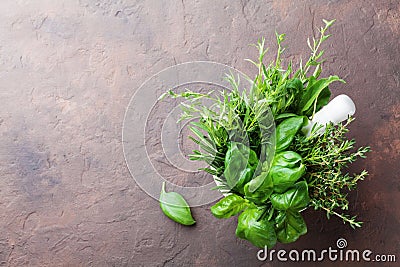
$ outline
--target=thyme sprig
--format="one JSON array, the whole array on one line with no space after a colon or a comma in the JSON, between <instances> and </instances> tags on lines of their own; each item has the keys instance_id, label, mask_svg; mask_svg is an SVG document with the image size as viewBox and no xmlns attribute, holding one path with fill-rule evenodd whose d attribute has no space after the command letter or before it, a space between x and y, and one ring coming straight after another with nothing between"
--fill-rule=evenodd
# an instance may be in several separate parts
<instances>
[{"instance_id":1,"label":"thyme sprig","mask_svg":"<svg viewBox=\"0 0 400 267\"><path fill-rule=\"evenodd\" d=\"M351 175L345 172L347 167L358 158L365 158L366 154L371 149L368 147L361 147L354 151L355 141L347 139L345 134L349 131L348 126L355 119L350 116L347 122L336 125L328 124L323 135L317 134L317 129L314 129L309 137L298 135L293 143L293 149L299 153L302 157L307 169L305 177L308 184L311 201L311 205L316 209L321 209L326 211L328 219L332 214L340 217L345 223L349 223L352 228L361 227L362 222L356 221L356 216L352 217L343 213L338 212L335 210L348 210L349 202L347 198L347 192L356 188L358 182L364 179L369 173L364 170L357 174Z\"/></svg>"}]
</instances>

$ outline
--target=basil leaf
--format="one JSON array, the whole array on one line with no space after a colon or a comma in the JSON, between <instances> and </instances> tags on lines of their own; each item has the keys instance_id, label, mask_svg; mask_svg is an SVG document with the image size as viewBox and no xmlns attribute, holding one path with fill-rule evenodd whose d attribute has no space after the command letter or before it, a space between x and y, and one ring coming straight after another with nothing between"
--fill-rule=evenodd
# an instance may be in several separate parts
<instances>
[{"instance_id":1,"label":"basil leaf","mask_svg":"<svg viewBox=\"0 0 400 267\"><path fill-rule=\"evenodd\" d=\"M273 184L273 188L275 192L280 193L284 192L292 186L304 173L305 168L303 164L302 164L297 168L295 169L282 167L280 166L274 166L271 168L270 175L272 178Z\"/></svg>"},{"instance_id":2,"label":"basil leaf","mask_svg":"<svg viewBox=\"0 0 400 267\"><path fill-rule=\"evenodd\" d=\"M307 234L307 227L305 222L301 214L297 211L280 211L275 219L276 225L276 233L278 241L282 243L290 243L295 241L302 235Z\"/></svg>"},{"instance_id":3,"label":"basil leaf","mask_svg":"<svg viewBox=\"0 0 400 267\"><path fill-rule=\"evenodd\" d=\"M259 161L256 152L251 149L249 149L248 166L249 166L254 169L257 167Z\"/></svg>"},{"instance_id":4,"label":"basil leaf","mask_svg":"<svg viewBox=\"0 0 400 267\"><path fill-rule=\"evenodd\" d=\"M345 82L337 76L331 76L328 78L324 78L317 80L314 76L310 76L309 80L299 104L298 113L306 115L312 115L313 108L315 100L317 101L316 105L321 107L324 101L325 102L328 94L327 90L328 85L335 81ZM321 95L323 96L321 100L319 100L319 96L325 88L325 92ZM318 101L320 101L319 106Z\"/></svg>"},{"instance_id":5,"label":"basil leaf","mask_svg":"<svg viewBox=\"0 0 400 267\"><path fill-rule=\"evenodd\" d=\"M267 172L263 172L258 176L252 180L244 186L244 192L246 199L247 199L257 204L261 204L267 201L272 193L273 193L273 183L271 178L268 174ZM253 186L254 182L257 182L257 179L262 181L261 185L260 185L256 190L252 191L251 188Z\"/></svg>"},{"instance_id":6,"label":"basil leaf","mask_svg":"<svg viewBox=\"0 0 400 267\"><path fill-rule=\"evenodd\" d=\"M162 188L159 201L160 201L160 206L164 214L168 217L174 221L183 225L193 225L195 222L191 214L190 208L188 204L183 197L179 194L175 192L168 192L168 194L165 190L165 183L164 181Z\"/></svg>"},{"instance_id":7,"label":"basil leaf","mask_svg":"<svg viewBox=\"0 0 400 267\"><path fill-rule=\"evenodd\" d=\"M289 80L289 81L286 86L288 88L296 89L296 92L302 91L303 89L303 84L301 80L297 78L296 78Z\"/></svg>"},{"instance_id":8,"label":"basil leaf","mask_svg":"<svg viewBox=\"0 0 400 267\"><path fill-rule=\"evenodd\" d=\"M225 158L225 165L224 176L226 180L228 186L232 189L234 189L240 193L244 194L243 188L246 183L250 181L258 164L258 159L256 153L248 147L241 143L235 142L231 142Z\"/></svg>"},{"instance_id":9,"label":"basil leaf","mask_svg":"<svg viewBox=\"0 0 400 267\"><path fill-rule=\"evenodd\" d=\"M304 180L295 184L294 187L281 194L276 193L271 195L271 203L273 207L279 211L279 212L275 219L276 227L276 231L278 240L283 243L288 243L296 241L299 237L307 232L307 227L299 211L307 206L310 200L308 193L308 185Z\"/></svg>"},{"instance_id":10,"label":"basil leaf","mask_svg":"<svg viewBox=\"0 0 400 267\"><path fill-rule=\"evenodd\" d=\"M269 173L270 177L271 176L274 187L274 191L280 193L284 192L294 184L305 172L305 166L302 162L301 156L295 152L291 151L285 151L275 155L273 162L273 165Z\"/></svg>"},{"instance_id":11,"label":"basil leaf","mask_svg":"<svg viewBox=\"0 0 400 267\"><path fill-rule=\"evenodd\" d=\"M331 97L331 92L329 88L329 86L328 86L324 88L319 95L317 101L316 108L315 112L319 111L321 108L329 103L330 95ZM311 116L312 114L311 112L310 114L306 114Z\"/></svg>"},{"instance_id":12,"label":"basil leaf","mask_svg":"<svg viewBox=\"0 0 400 267\"><path fill-rule=\"evenodd\" d=\"M277 127L276 130L276 152L282 151L283 150L287 148L291 143L294 138L295 134L296 134L303 124L304 120L304 116L297 116L295 117L291 117L282 121Z\"/></svg>"},{"instance_id":13,"label":"basil leaf","mask_svg":"<svg viewBox=\"0 0 400 267\"><path fill-rule=\"evenodd\" d=\"M236 184L234 188L237 191L243 194L244 193L243 188L245 184L249 181L250 181L253 176L254 172L254 170L250 168L246 168L240 172L239 175L239 179Z\"/></svg>"},{"instance_id":14,"label":"basil leaf","mask_svg":"<svg viewBox=\"0 0 400 267\"><path fill-rule=\"evenodd\" d=\"M290 168L296 167L301 164L302 160L301 156L297 153L292 151L285 151L275 155L273 161L273 165L275 165L284 166Z\"/></svg>"},{"instance_id":15,"label":"basil leaf","mask_svg":"<svg viewBox=\"0 0 400 267\"><path fill-rule=\"evenodd\" d=\"M270 166L270 162L266 161L264 161L261 168L261 172L255 177L247 184L247 188L248 192L252 192L251 193L258 189L264 182L265 178L266 179L269 172Z\"/></svg>"},{"instance_id":16,"label":"basil leaf","mask_svg":"<svg viewBox=\"0 0 400 267\"><path fill-rule=\"evenodd\" d=\"M277 239L273 224L273 223L264 218L260 218L263 214L264 210L262 209L253 208L251 209L247 209L240 215L238 219L238 223L236 231L236 235L240 238L245 239L249 241L257 247L262 248L266 246L271 249L276 243Z\"/></svg>"},{"instance_id":17,"label":"basil leaf","mask_svg":"<svg viewBox=\"0 0 400 267\"><path fill-rule=\"evenodd\" d=\"M211 207L211 211L214 216L218 218L228 218L237 214L246 208L249 204L249 202L243 198L235 194L232 194L225 197Z\"/></svg>"},{"instance_id":18,"label":"basil leaf","mask_svg":"<svg viewBox=\"0 0 400 267\"><path fill-rule=\"evenodd\" d=\"M270 200L271 198L271 203L275 209L283 211L289 210L293 210L298 211L308 206L310 200L308 192L308 184L304 181L300 181L295 184L292 188L283 193L275 193L271 195Z\"/></svg>"},{"instance_id":19,"label":"basil leaf","mask_svg":"<svg viewBox=\"0 0 400 267\"><path fill-rule=\"evenodd\" d=\"M283 113L278 115L275 117L275 120L285 119L287 118L299 116L293 113Z\"/></svg>"}]
</instances>

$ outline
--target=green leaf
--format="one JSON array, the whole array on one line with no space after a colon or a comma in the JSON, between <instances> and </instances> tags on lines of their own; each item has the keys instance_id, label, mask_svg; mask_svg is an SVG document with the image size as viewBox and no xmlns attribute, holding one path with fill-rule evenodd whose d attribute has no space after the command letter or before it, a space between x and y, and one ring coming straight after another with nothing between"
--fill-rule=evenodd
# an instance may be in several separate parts
<instances>
[{"instance_id":1,"label":"green leaf","mask_svg":"<svg viewBox=\"0 0 400 267\"><path fill-rule=\"evenodd\" d=\"M230 194L222 199L210 208L213 215L217 218L228 218L237 214L249 206L249 202L243 198L235 194Z\"/></svg>"},{"instance_id":2,"label":"green leaf","mask_svg":"<svg viewBox=\"0 0 400 267\"><path fill-rule=\"evenodd\" d=\"M198 137L200 142L202 142L207 145L211 147L213 147L213 144L208 140L206 138L202 132L198 129L194 127L190 127L189 125L189 129Z\"/></svg>"},{"instance_id":3,"label":"green leaf","mask_svg":"<svg viewBox=\"0 0 400 267\"><path fill-rule=\"evenodd\" d=\"M250 181L258 164L258 159L256 153L244 144L236 142L231 142L225 158L225 165L224 176L227 182L227 185L232 189L236 189L238 192L243 193L243 188L246 183Z\"/></svg>"},{"instance_id":4,"label":"green leaf","mask_svg":"<svg viewBox=\"0 0 400 267\"><path fill-rule=\"evenodd\" d=\"M164 181L162 188L159 201L160 201L160 206L163 212L166 216L174 221L183 225L193 225L195 222L191 214L190 208L188 204L183 197L179 194L175 192L165 192L165 183Z\"/></svg>"},{"instance_id":5,"label":"green leaf","mask_svg":"<svg viewBox=\"0 0 400 267\"><path fill-rule=\"evenodd\" d=\"M240 238L245 239L249 241L257 247L262 248L266 246L271 249L276 243L277 239L273 224L273 223L264 218L261 218L265 210L253 208L251 209L247 209L240 215L238 219L238 223L236 231L236 235Z\"/></svg>"},{"instance_id":6,"label":"green leaf","mask_svg":"<svg viewBox=\"0 0 400 267\"><path fill-rule=\"evenodd\" d=\"M242 194L244 193L244 186L247 182L251 180L254 174L254 169L248 168L243 169L245 170L240 171L239 175L239 179L236 184L234 188L234 189Z\"/></svg>"},{"instance_id":7,"label":"green leaf","mask_svg":"<svg viewBox=\"0 0 400 267\"><path fill-rule=\"evenodd\" d=\"M321 108L329 103L330 95L331 97L331 92L328 86L323 89L318 97L318 98L316 106L315 112L318 112Z\"/></svg>"},{"instance_id":8,"label":"green leaf","mask_svg":"<svg viewBox=\"0 0 400 267\"><path fill-rule=\"evenodd\" d=\"M324 78L317 80L314 76L310 76L307 86L300 101L298 109L298 113L306 115L312 115L315 102L316 102L316 100L318 105L318 100L321 93L324 89L328 87L328 85L334 82L334 81L338 81L345 82L337 76L331 76L328 78ZM326 97L327 93L325 91L324 96L324 102Z\"/></svg>"},{"instance_id":9,"label":"green leaf","mask_svg":"<svg viewBox=\"0 0 400 267\"><path fill-rule=\"evenodd\" d=\"M304 122L304 117L302 116L298 116L294 117L291 117L286 119L279 124L276 129L276 152L282 151L283 150L287 148L291 143L294 138L294 137L303 124Z\"/></svg>"},{"instance_id":10,"label":"green leaf","mask_svg":"<svg viewBox=\"0 0 400 267\"><path fill-rule=\"evenodd\" d=\"M302 163L302 159L300 155L295 152L291 151L284 151L275 155L273 162L273 165L269 173L273 184L273 188L275 192L281 193L285 191L293 185L305 172L305 167Z\"/></svg>"},{"instance_id":11,"label":"green leaf","mask_svg":"<svg viewBox=\"0 0 400 267\"><path fill-rule=\"evenodd\" d=\"M299 166L301 164L302 160L301 156L297 153L292 151L284 151L275 155L273 161L273 165L281 166L285 167L292 168Z\"/></svg>"},{"instance_id":12,"label":"green leaf","mask_svg":"<svg viewBox=\"0 0 400 267\"><path fill-rule=\"evenodd\" d=\"M264 162L261 173L245 185L244 190L246 198L254 202L259 203L265 202L273 191L281 193L285 191L293 185L305 172L305 167L302 163L302 159L300 155L292 151L286 151L275 154L271 169L263 168L268 162Z\"/></svg>"},{"instance_id":13,"label":"green leaf","mask_svg":"<svg viewBox=\"0 0 400 267\"><path fill-rule=\"evenodd\" d=\"M288 243L296 241L299 237L307 232L307 227L299 211L304 208L309 204L310 200L308 193L308 185L304 180L295 184L292 188L281 194L275 193L271 195L271 204L275 209L279 210L279 212L275 219L276 227L276 231L278 240L283 243Z\"/></svg>"},{"instance_id":14,"label":"green leaf","mask_svg":"<svg viewBox=\"0 0 400 267\"><path fill-rule=\"evenodd\" d=\"M248 189L248 192L253 192L263 184L268 174L270 166L268 165L270 165L268 161L264 161L262 164L261 171L258 175L251 180L247 185Z\"/></svg>"},{"instance_id":15,"label":"green leaf","mask_svg":"<svg viewBox=\"0 0 400 267\"><path fill-rule=\"evenodd\" d=\"M303 181L299 181L291 188L283 193L275 193L271 195L271 203L275 209L283 211L289 210L293 210L297 211L307 207L310 201L307 182Z\"/></svg>"},{"instance_id":16,"label":"green leaf","mask_svg":"<svg viewBox=\"0 0 400 267\"><path fill-rule=\"evenodd\" d=\"M280 211L275 219L276 224L276 228L275 228L278 241L282 243L290 243L295 241L302 235L307 234L307 227L305 222L301 214L297 211Z\"/></svg>"},{"instance_id":17,"label":"green leaf","mask_svg":"<svg viewBox=\"0 0 400 267\"><path fill-rule=\"evenodd\" d=\"M268 174L268 172L261 172L261 174L252 180L244 186L244 192L246 199L247 199L257 204L261 204L265 203L273 192L273 183L271 178ZM256 188L253 190L251 189ZM260 185L257 184L260 183Z\"/></svg>"},{"instance_id":18,"label":"green leaf","mask_svg":"<svg viewBox=\"0 0 400 267\"><path fill-rule=\"evenodd\" d=\"M270 175L272 177L273 185L273 190L276 192L280 193L284 192L289 188L304 174L305 170L305 167L302 163L299 167L295 168L287 168L279 166L274 166L271 168Z\"/></svg>"},{"instance_id":19,"label":"green leaf","mask_svg":"<svg viewBox=\"0 0 400 267\"><path fill-rule=\"evenodd\" d=\"M292 113L283 113L278 115L275 117L275 121L276 120L284 119L292 117L296 117L299 115Z\"/></svg>"},{"instance_id":20,"label":"green leaf","mask_svg":"<svg viewBox=\"0 0 400 267\"><path fill-rule=\"evenodd\" d=\"M228 150L225 157L225 168L224 175L226 179L229 186L233 188L239 180L240 172L246 168L248 157L248 147L242 147L242 145L236 142L230 142ZM246 154L247 151L247 156Z\"/></svg>"},{"instance_id":21,"label":"green leaf","mask_svg":"<svg viewBox=\"0 0 400 267\"><path fill-rule=\"evenodd\" d=\"M322 71L321 65L317 65L313 73L313 76L317 78L319 77Z\"/></svg>"},{"instance_id":22,"label":"green leaf","mask_svg":"<svg viewBox=\"0 0 400 267\"><path fill-rule=\"evenodd\" d=\"M325 28L327 28L331 26L336 20L337 19L335 19L328 21L324 19L323 20L324 24L325 22Z\"/></svg>"},{"instance_id":23,"label":"green leaf","mask_svg":"<svg viewBox=\"0 0 400 267\"><path fill-rule=\"evenodd\" d=\"M298 91L302 91L303 89L303 84L301 80L297 78L294 78L292 79L288 82L286 87L289 88L296 89Z\"/></svg>"}]
</instances>

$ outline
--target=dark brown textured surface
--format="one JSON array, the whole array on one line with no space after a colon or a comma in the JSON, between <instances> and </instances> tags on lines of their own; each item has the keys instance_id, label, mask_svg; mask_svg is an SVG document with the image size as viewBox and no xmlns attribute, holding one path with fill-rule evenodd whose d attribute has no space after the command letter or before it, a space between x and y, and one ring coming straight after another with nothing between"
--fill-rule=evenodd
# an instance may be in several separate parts
<instances>
[{"instance_id":1,"label":"dark brown textured surface","mask_svg":"<svg viewBox=\"0 0 400 267\"><path fill-rule=\"evenodd\" d=\"M314 248L318 250L333 246L339 237L346 238L350 248L370 249L376 253L396 254L400 261L400 238L398 232L400 216L400 175L399 171L400 149L400 6L399 1L328 1L324 0L304 1L244 1L181 1L71 0L67 1L47 0L2 0L0 7L0 266L255 266L263 264L256 259L257 250L234 236L235 219L219 220L212 217L207 206L192 210L198 222L193 228L182 227L166 219L159 209L158 203L141 191L128 172L122 152L121 133L124 112L130 98L141 83L154 73L174 64L194 60L212 60L230 65L252 75L255 70L243 59L256 57L255 49L247 45L264 35L274 52L274 30L287 33L285 57L297 59L307 54L306 37L315 33L323 18L336 18L337 22L332 29L333 37L325 45L328 60L323 74L337 74L347 80L347 84L332 87L335 95L345 92L355 100L358 109L351 133L361 145L370 145L373 149L368 158L353 165L351 172L367 167L371 174L351 196L350 212L356 214L365 222L363 228L354 231L335 218L328 221L322 212L306 211L309 233L293 244L276 248ZM275 262L266 266L292 266L288 264ZM334 266L328 263L319 266ZM335 263L337 267L346 263Z\"/></svg>"}]
</instances>

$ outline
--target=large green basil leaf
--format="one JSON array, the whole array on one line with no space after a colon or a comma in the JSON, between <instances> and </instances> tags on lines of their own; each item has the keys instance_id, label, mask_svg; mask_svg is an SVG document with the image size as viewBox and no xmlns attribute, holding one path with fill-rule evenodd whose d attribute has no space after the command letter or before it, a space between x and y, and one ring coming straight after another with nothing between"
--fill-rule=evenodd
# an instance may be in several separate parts
<instances>
[{"instance_id":1,"label":"large green basil leaf","mask_svg":"<svg viewBox=\"0 0 400 267\"><path fill-rule=\"evenodd\" d=\"M292 151L282 151L284 152L277 153L274 157L273 161L273 165L286 166L284 167L292 168L296 167L300 165L302 161L302 157L297 153Z\"/></svg>"},{"instance_id":2,"label":"large green basil leaf","mask_svg":"<svg viewBox=\"0 0 400 267\"><path fill-rule=\"evenodd\" d=\"M254 169L248 167L246 168L240 172L239 177L239 179L234 187L235 190L242 194L244 194L244 193L243 189L245 184L249 181L250 181L253 176L254 172Z\"/></svg>"},{"instance_id":3,"label":"large green basil leaf","mask_svg":"<svg viewBox=\"0 0 400 267\"><path fill-rule=\"evenodd\" d=\"M227 180L227 184L232 188L235 186L239 179L240 172L246 168L248 158L246 154L246 152L242 147L240 143L232 142L231 142L228 150L225 157L225 165L224 176Z\"/></svg>"},{"instance_id":4,"label":"large green basil leaf","mask_svg":"<svg viewBox=\"0 0 400 267\"><path fill-rule=\"evenodd\" d=\"M211 211L214 216L218 218L228 218L237 214L247 207L249 206L249 202L243 198L235 194L230 194L222 199L214 205L211 207Z\"/></svg>"},{"instance_id":5,"label":"large green basil leaf","mask_svg":"<svg viewBox=\"0 0 400 267\"><path fill-rule=\"evenodd\" d=\"M304 117L302 116L298 116L294 117L291 117L284 120L277 126L276 131L276 152L282 151L283 150L287 148L291 143L294 138L294 137L303 124L304 122Z\"/></svg>"},{"instance_id":6,"label":"large green basil leaf","mask_svg":"<svg viewBox=\"0 0 400 267\"><path fill-rule=\"evenodd\" d=\"M279 212L275 219L277 237L280 242L284 243L288 243L296 241L299 237L307 232L307 227L299 211L304 208L308 205L310 200L308 192L308 186L305 181L301 181L296 183L292 188L281 194L277 193L272 194L270 199L272 205L275 209L279 210Z\"/></svg>"},{"instance_id":7,"label":"large green basil leaf","mask_svg":"<svg viewBox=\"0 0 400 267\"><path fill-rule=\"evenodd\" d=\"M245 239L249 241L257 247L262 248L266 246L271 249L276 243L277 239L273 223L264 218L261 218L264 210L255 208L249 208L244 211L238 218L238 223L236 231L236 235L240 238Z\"/></svg>"},{"instance_id":8,"label":"large green basil leaf","mask_svg":"<svg viewBox=\"0 0 400 267\"><path fill-rule=\"evenodd\" d=\"M288 210L290 211L280 211L275 219L276 227L276 233L278 241L282 243L290 243L295 241L302 235L307 234L307 227L305 221L301 215L298 211L294 211Z\"/></svg>"},{"instance_id":9,"label":"large green basil leaf","mask_svg":"<svg viewBox=\"0 0 400 267\"><path fill-rule=\"evenodd\" d=\"M271 176L274 187L274 191L280 193L284 192L294 184L305 172L305 166L302 162L301 156L295 152L291 151L284 151L275 155L273 162L273 165L269 173L270 177Z\"/></svg>"},{"instance_id":10,"label":"large green basil leaf","mask_svg":"<svg viewBox=\"0 0 400 267\"><path fill-rule=\"evenodd\" d=\"M261 172L248 183L247 188L248 192L252 192L251 193L258 189L264 182L267 177L268 174L270 169L270 162L266 161L264 161L261 168Z\"/></svg>"},{"instance_id":11,"label":"large green basil leaf","mask_svg":"<svg viewBox=\"0 0 400 267\"><path fill-rule=\"evenodd\" d=\"M296 168L288 168L280 166L274 166L271 168L270 175L272 177L273 185L273 190L278 193L282 193L286 191L288 189L304 174L305 170L305 168L303 164Z\"/></svg>"},{"instance_id":12,"label":"large green basil leaf","mask_svg":"<svg viewBox=\"0 0 400 267\"><path fill-rule=\"evenodd\" d=\"M236 142L231 142L225 158L225 165L224 176L226 180L229 187L243 194L243 188L246 183L251 180L258 163L258 159L256 153L244 144Z\"/></svg>"},{"instance_id":13,"label":"large green basil leaf","mask_svg":"<svg viewBox=\"0 0 400 267\"><path fill-rule=\"evenodd\" d=\"M249 182L244 186L244 192L246 199L247 199L257 204L261 204L267 201L272 193L273 193L273 184L272 179L268 174L267 172L261 172L261 174ZM256 179L260 179L262 182L260 186L258 186L257 190L253 191L251 191L251 187Z\"/></svg>"},{"instance_id":14,"label":"large green basil leaf","mask_svg":"<svg viewBox=\"0 0 400 267\"><path fill-rule=\"evenodd\" d=\"M189 205L181 195L175 192L165 192L165 183L164 181L162 188L159 201L160 201L160 206L164 214L171 219L180 224L185 225L191 225L195 223L195 221L192 216Z\"/></svg>"},{"instance_id":15,"label":"large green basil leaf","mask_svg":"<svg viewBox=\"0 0 400 267\"><path fill-rule=\"evenodd\" d=\"M264 171L264 167L260 174L254 178L244 186L244 193L247 199L259 204L264 203L270 196L273 191L280 193L284 192L294 184L305 172L305 167L302 163L302 159L300 155L292 151L284 151L276 154L273 160L273 165L271 169Z\"/></svg>"},{"instance_id":16,"label":"large green basil leaf","mask_svg":"<svg viewBox=\"0 0 400 267\"><path fill-rule=\"evenodd\" d=\"M319 95L317 101L316 109L315 112L317 112L324 106L328 104L331 96L331 92L329 88L329 86L328 86L324 88ZM307 114L305 115L311 116L312 114L311 109L310 112Z\"/></svg>"},{"instance_id":17,"label":"large green basil leaf","mask_svg":"<svg viewBox=\"0 0 400 267\"><path fill-rule=\"evenodd\" d=\"M303 89L303 84L301 80L297 78L296 78L289 80L289 81L286 86L288 88L296 89L296 92L301 92Z\"/></svg>"},{"instance_id":18,"label":"large green basil leaf","mask_svg":"<svg viewBox=\"0 0 400 267\"><path fill-rule=\"evenodd\" d=\"M336 81L345 82L337 76L331 76L327 78L323 78L318 80L313 76L311 76L308 81L307 87L305 89L302 97L299 104L298 109L298 114L303 114L308 116L312 115L312 113L314 106L318 107L322 107L323 103L327 102L327 95L329 100L330 93L329 89L325 89L333 82Z\"/></svg>"},{"instance_id":19,"label":"large green basil leaf","mask_svg":"<svg viewBox=\"0 0 400 267\"><path fill-rule=\"evenodd\" d=\"M271 195L270 200L271 198L271 203L275 209L283 211L289 210L293 210L298 211L308 206L310 200L308 192L308 184L304 181L300 181L295 184L292 188L283 193L275 193Z\"/></svg>"},{"instance_id":20,"label":"large green basil leaf","mask_svg":"<svg viewBox=\"0 0 400 267\"><path fill-rule=\"evenodd\" d=\"M249 150L250 152L248 160L248 166L249 166L253 169L255 170L259 162L257 155L252 149Z\"/></svg>"}]
</instances>

